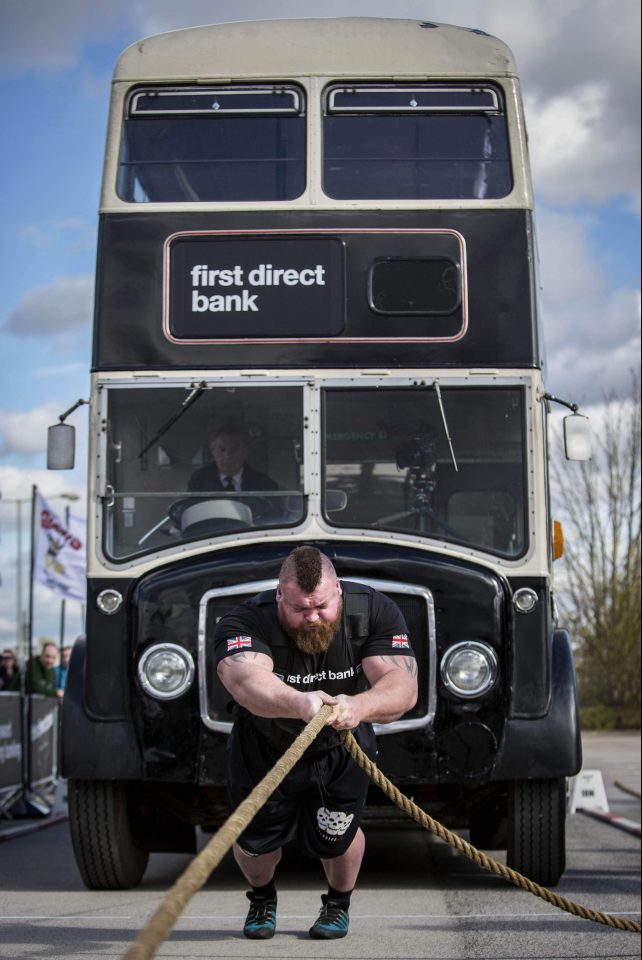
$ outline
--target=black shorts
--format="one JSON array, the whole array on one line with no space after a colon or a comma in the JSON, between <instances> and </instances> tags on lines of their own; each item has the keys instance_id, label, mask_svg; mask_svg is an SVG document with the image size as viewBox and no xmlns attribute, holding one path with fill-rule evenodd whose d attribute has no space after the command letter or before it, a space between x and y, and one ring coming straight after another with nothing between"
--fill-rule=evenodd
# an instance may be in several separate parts
<instances>
[{"instance_id":1,"label":"black shorts","mask_svg":"<svg viewBox=\"0 0 642 960\"><path fill-rule=\"evenodd\" d=\"M259 855L271 852L293 842L306 856L327 859L343 855L351 844L359 827L370 779L341 745L321 755L308 758L304 754L238 839L238 844L248 854ZM253 728L251 718L240 717L234 724L229 745L228 786L230 805L232 811L242 802L282 755ZM374 759L376 752L375 736L370 725L361 725L352 734L369 758Z\"/></svg>"}]
</instances>

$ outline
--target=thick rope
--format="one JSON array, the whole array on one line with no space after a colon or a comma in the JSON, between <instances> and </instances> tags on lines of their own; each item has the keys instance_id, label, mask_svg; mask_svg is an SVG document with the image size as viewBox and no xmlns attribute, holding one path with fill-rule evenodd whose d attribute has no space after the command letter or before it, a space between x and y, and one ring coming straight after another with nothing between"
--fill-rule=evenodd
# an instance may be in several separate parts
<instances>
[{"instance_id":1,"label":"thick rope","mask_svg":"<svg viewBox=\"0 0 642 960\"><path fill-rule=\"evenodd\" d=\"M324 726L333 708L325 704L270 771L235 810L171 888L153 915L123 956L123 960L149 960L166 938L191 899L206 882L211 872L220 862L238 837L300 758Z\"/></svg>"},{"instance_id":2,"label":"thick rope","mask_svg":"<svg viewBox=\"0 0 642 960\"><path fill-rule=\"evenodd\" d=\"M150 960L167 937L192 897L203 887L212 871L221 861L232 845L317 736L333 710L329 705L324 705L271 770L236 809L174 884L146 925L140 932L123 956L123 960ZM515 871L489 857L437 822L401 793L382 773L360 748L350 731L341 731L341 736L344 746L355 760L375 783L396 805L420 824L477 864L560 909L580 918L607 925L619 930L641 933L640 923L591 910L560 896L524 877Z\"/></svg>"},{"instance_id":3,"label":"thick rope","mask_svg":"<svg viewBox=\"0 0 642 960\"><path fill-rule=\"evenodd\" d=\"M454 847L458 851L483 868L501 876L516 886L575 916L624 931L641 933L640 923L592 910L565 898L539 885L503 864L486 855L433 819L405 796L392 784L360 748L350 731L342 731L341 736L344 746L355 760L381 790L401 809L426 829Z\"/></svg>"}]
</instances>

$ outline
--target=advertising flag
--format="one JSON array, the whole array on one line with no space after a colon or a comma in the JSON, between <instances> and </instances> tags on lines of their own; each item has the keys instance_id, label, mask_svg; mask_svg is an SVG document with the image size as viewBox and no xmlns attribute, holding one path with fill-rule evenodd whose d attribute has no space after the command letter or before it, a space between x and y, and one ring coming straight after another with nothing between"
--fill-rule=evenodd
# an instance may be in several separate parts
<instances>
[{"instance_id":1,"label":"advertising flag","mask_svg":"<svg viewBox=\"0 0 642 960\"><path fill-rule=\"evenodd\" d=\"M86 599L85 573L86 567L85 526L84 520L71 515L63 521L52 509L38 491L36 505L36 524L34 548L34 581L39 582L67 598L82 601Z\"/></svg>"}]
</instances>

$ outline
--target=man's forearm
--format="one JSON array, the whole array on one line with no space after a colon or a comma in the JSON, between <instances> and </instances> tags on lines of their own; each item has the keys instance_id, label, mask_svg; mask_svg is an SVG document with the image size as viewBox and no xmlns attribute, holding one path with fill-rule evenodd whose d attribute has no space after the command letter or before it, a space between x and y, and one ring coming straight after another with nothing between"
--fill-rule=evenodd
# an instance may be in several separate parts
<instances>
[{"instance_id":1,"label":"man's forearm","mask_svg":"<svg viewBox=\"0 0 642 960\"><path fill-rule=\"evenodd\" d=\"M360 722L387 723L399 719L405 712L413 707L417 699L417 671L415 659L394 657L389 661L392 667L389 671L375 679L371 674L370 678L372 686L367 690L352 697Z\"/></svg>"},{"instance_id":2,"label":"man's forearm","mask_svg":"<svg viewBox=\"0 0 642 960\"><path fill-rule=\"evenodd\" d=\"M222 661L219 667L219 677L228 691L237 703L256 716L267 718L302 719L305 709L306 695L288 686L273 673L248 661L236 662L236 658L232 657Z\"/></svg>"}]
</instances>

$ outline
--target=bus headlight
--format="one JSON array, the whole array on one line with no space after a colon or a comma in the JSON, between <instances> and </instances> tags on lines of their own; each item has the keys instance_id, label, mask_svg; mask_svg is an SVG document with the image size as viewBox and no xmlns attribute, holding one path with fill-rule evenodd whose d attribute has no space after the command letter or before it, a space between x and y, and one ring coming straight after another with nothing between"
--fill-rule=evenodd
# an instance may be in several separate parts
<instances>
[{"instance_id":1,"label":"bus headlight","mask_svg":"<svg viewBox=\"0 0 642 960\"><path fill-rule=\"evenodd\" d=\"M482 696L490 690L496 681L498 673L498 666L496 654L490 646L479 641L463 641L452 646L442 658L440 671L443 684L452 693L461 698L473 698Z\"/></svg>"},{"instance_id":2,"label":"bus headlight","mask_svg":"<svg viewBox=\"0 0 642 960\"><path fill-rule=\"evenodd\" d=\"M192 683L195 671L194 662L190 653L182 647L171 643L161 643L148 648L142 655L138 665L138 674L139 680L145 692L156 699L165 700L174 699L185 693Z\"/></svg>"}]
</instances>

